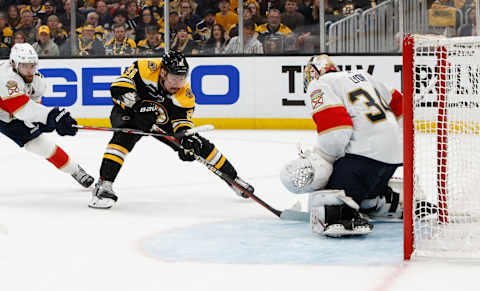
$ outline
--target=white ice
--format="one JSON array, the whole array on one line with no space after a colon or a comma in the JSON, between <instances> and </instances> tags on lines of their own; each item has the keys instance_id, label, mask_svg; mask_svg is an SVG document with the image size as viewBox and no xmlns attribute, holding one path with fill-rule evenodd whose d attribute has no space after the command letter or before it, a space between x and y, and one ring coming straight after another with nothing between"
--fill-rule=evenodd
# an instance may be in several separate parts
<instances>
[{"instance_id":1,"label":"white ice","mask_svg":"<svg viewBox=\"0 0 480 291\"><path fill-rule=\"evenodd\" d=\"M349 290L393 291L398 290L478 290L477 274L480 270L480 265L476 263L428 262L363 264L358 258L349 264L243 263L232 263L174 260L166 260L145 251L144 243L153 238L161 238L163 233L200 229L206 225L235 221L251 222L251 229L265 223L284 223L256 203L238 198L222 181L199 164L181 162L171 150L150 137L142 139L129 156L113 187L119 194L119 202L110 211L94 210L87 207L90 191L81 188L67 175L60 173L49 163L22 150L2 135L0 139L0 168L2 187L0 194L0 291L133 290L137 291L180 290L242 290L326 290L330 291ZM280 184L278 174L282 165L296 155L296 143L299 139L308 144L313 144L314 133L310 131L216 131L205 133L234 164L243 178L255 185L257 195L278 209L288 208L300 199L305 206L305 198L288 193ZM103 152L111 135L99 132L81 132L75 137L62 138L53 134L49 135L88 171L97 178ZM335 249L334 256L348 260L348 254L356 251L354 246L344 252ZM205 238L214 242L225 234L220 231ZM363 254L366 259L377 254L373 252ZM370 243L376 248L373 238ZM265 238L270 235L267 228ZM191 244L200 243L192 239ZM270 245L265 241L266 250Z\"/></svg>"}]
</instances>

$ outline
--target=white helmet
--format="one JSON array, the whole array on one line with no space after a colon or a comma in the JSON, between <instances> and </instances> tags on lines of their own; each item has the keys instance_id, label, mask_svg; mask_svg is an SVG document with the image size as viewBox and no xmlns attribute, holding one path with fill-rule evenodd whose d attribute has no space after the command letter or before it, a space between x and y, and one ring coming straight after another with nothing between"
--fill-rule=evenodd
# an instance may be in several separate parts
<instances>
[{"instance_id":1,"label":"white helmet","mask_svg":"<svg viewBox=\"0 0 480 291\"><path fill-rule=\"evenodd\" d=\"M28 43L16 43L11 49L9 60L15 70L18 70L18 64L23 63L35 64L36 66L38 63L38 56L34 48Z\"/></svg>"},{"instance_id":2,"label":"white helmet","mask_svg":"<svg viewBox=\"0 0 480 291\"><path fill-rule=\"evenodd\" d=\"M297 194L307 193L323 189L326 185L333 170L332 164L330 163L314 151L309 151L306 153L301 153L301 156L285 165L280 174L280 179L283 185L291 192Z\"/></svg>"},{"instance_id":3,"label":"white helmet","mask_svg":"<svg viewBox=\"0 0 480 291\"><path fill-rule=\"evenodd\" d=\"M337 67L329 56L325 54L321 54L323 55L314 56L310 58L304 70L304 88L305 93L309 84L313 79L317 79L324 74L328 72L334 71L338 71Z\"/></svg>"}]
</instances>

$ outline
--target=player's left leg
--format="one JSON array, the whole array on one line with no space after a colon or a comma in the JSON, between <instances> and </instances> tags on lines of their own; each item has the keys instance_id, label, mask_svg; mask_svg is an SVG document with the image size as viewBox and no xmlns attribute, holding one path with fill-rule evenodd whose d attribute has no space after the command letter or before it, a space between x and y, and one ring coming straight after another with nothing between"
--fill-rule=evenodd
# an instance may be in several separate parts
<instances>
[{"instance_id":1,"label":"player's left leg","mask_svg":"<svg viewBox=\"0 0 480 291\"><path fill-rule=\"evenodd\" d=\"M8 123L0 122L0 131L15 142L19 146L24 148L28 151L40 156L46 159L58 169L70 175L82 186L88 188L93 183L94 178L88 174L74 161L70 157L62 148L51 142L44 136L41 135L42 133L40 126L36 124L27 124L19 120L13 120Z\"/></svg>"}]
</instances>

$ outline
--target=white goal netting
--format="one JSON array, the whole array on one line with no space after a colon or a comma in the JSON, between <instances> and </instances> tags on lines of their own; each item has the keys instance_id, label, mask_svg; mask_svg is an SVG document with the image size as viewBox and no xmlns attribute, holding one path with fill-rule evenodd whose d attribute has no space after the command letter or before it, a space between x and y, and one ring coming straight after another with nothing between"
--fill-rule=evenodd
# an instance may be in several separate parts
<instances>
[{"instance_id":1,"label":"white goal netting","mask_svg":"<svg viewBox=\"0 0 480 291\"><path fill-rule=\"evenodd\" d=\"M415 36L413 50L413 124L414 128L413 141L413 242L414 256L458 258L480 258L480 73L480 38L453 38L449 39Z\"/></svg>"}]
</instances>

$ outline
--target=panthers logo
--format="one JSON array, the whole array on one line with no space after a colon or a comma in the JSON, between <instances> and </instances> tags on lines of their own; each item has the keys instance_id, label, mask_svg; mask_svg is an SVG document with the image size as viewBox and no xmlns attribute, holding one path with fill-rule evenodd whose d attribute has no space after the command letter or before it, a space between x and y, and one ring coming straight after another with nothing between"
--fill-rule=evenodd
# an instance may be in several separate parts
<instances>
[{"instance_id":1,"label":"panthers logo","mask_svg":"<svg viewBox=\"0 0 480 291\"><path fill-rule=\"evenodd\" d=\"M16 81L11 80L7 82L6 85L9 95L13 95L19 92L19 90L18 85Z\"/></svg>"}]
</instances>

